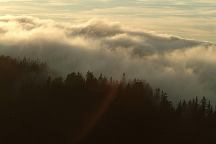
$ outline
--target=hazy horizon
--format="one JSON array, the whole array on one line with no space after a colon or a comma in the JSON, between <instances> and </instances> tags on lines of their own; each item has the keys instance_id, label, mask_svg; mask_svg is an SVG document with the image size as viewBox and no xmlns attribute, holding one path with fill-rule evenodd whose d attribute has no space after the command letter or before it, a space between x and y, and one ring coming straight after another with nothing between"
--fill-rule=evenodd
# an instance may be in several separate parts
<instances>
[{"instance_id":1,"label":"hazy horizon","mask_svg":"<svg viewBox=\"0 0 216 144\"><path fill-rule=\"evenodd\" d=\"M215 18L216 10L216 3L212 0L0 0L0 15L14 15L18 16L20 15L31 16L48 19L53 19L56 21L76 23L84 22L94 18L101 19L106 19L110 21L120 22L121 24L126 26L138 28L149 31L156 31L157 33L161 33L175 35L187 38L201 40L205 41L216 42L215 36L216 32L216 16Z\"/></svg>"}]
</instances>

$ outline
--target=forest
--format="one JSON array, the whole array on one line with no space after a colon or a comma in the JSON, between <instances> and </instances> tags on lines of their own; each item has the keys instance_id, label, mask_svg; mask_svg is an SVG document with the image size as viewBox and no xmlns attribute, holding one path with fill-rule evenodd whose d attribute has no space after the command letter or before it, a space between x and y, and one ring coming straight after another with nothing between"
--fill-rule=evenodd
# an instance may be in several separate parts
<instances>
[{"instance_id":1,"label":"forest","mask_svg":"<svg viewBox=\"0 0 216 144\"><path fill-rule=\"evenodd\" d=\"M121 80L116 80L111 77L108 78L101 74L97 77L91 71L85 74L77 72L72 72L65 77L55 76L46 64L37 60L25 59L16 59L6 56L0 56L0 144L146 144L212 144L216 142L216 112L214 106L205 97L201 98L195 97L188 101L182 100L175 104L169 100L168 94L159 88L152 88L150 84L144 80L135 79L128 82L124 73Z\"/></svg>"}]
</instances>

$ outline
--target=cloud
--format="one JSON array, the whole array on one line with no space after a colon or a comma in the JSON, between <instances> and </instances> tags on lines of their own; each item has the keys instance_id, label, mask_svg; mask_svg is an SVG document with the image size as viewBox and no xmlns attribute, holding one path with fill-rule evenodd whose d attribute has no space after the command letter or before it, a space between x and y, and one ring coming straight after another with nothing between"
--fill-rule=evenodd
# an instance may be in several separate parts
<instances>
[{"instance_id":1,"label":"cloud","mask_svg":"<svg viewBox=\"0 0 216 144\"><path fill-rule=\"evenodd\" d=\"M60 21L70 21L77 22L84 21L88 20L92 18L104 18L111 19L114 21L119 21L125 25L128 25L142 28L150 30L155 30L162 33L166 33L178 35L186 37L195 38L201 40L206 40L216 42L215 38L212 36L216 34L215 24L216 26L216 22L215 13L216 15L215 2L212 0L167 0L108 0L109 1L99 0L34 0L0 0L1 15L9 14L14 15L21 15L23 14L43 18L47 18L54 19Z\"/></svg>"},{"instance_id":2,"label":"cloud","mask_svg":"<svg viewBox=\"0 0 216 144\"><path fill-rule=\"evenodd\" d=\"M103 73L107 76L112 76L120 80L122 73L126 72L128 79L139 78L147 80L151 85L165 89L173 100L181 98L189 98L197 96L206 96L216 102L215 96L216 92L215 86L216 82L216 68L214 67L216 64L216 46L212 43L193 40L165 34L158 34L154 32L148 32L141 30L136 30L130 27L125 27L117 23L107 21L95 20L91 20L85 23L78 24L66 23L62 23L51 20L44 20L33 17L19 16L5 16L0 18L0 54L2 54L20 58L25 57L46 61L52 69L63 75L73 71L79 71L84 73L89 70L95 72L96 74Z\"/></svg>"}]
</instances>

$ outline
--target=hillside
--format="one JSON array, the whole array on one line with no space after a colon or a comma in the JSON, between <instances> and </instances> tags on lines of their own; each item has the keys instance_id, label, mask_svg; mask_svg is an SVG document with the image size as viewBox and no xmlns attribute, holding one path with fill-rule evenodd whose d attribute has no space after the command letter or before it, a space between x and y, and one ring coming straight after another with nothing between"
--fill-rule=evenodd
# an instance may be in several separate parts
<instances>
[{"instance_id":1,"label":"hillside","mask_svg":"<svg viewBox=\"0 0 216 144\"><path fill-rule=\"evenodd\" d=\"M215 135L216 129L216 113L209 101L204 97L200 100L194 96L194 99L187 101L182 100L175 106L168 98L168 94L162 90L158 89L154 89L145 81L135 79L127 83L125 74L123 74L121 81L117 81L112 78L107 78L101 74L98 78L92 72L88 72L84 75L80 73L69 73L66 78L51 76L49 68L46 64L41 62L27 59L19 60L4 56L0 56L0 138L0 144L16 144L20 143L25 144L79 144L115 144L148 143L174 143L178 144L189 143L206 143L210 144L216 141Z\"/></svg>"}]
</instances>

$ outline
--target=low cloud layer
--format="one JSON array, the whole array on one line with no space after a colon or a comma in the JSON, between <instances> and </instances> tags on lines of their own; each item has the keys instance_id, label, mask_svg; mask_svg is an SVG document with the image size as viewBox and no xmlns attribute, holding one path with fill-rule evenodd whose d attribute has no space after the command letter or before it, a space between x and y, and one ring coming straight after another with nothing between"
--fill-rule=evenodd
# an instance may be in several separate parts
<instances>
[{"instance_id":1,"label":"low cloud layer","mask_svg":"<svg viewBox=\"0 0 216 144\"><path fill-rule=\"evenodd\" d=\"M166 90L173 100L181 98L189 98L197 96L201 97L206 96L216 103L216 56L216 45L206 42L191 40L169 35L147 32L140 30L136 30L132 27L126 28L117 23L105 21L93 20L77 25L69 23L60 23L50 20L42 20L37 18L21 16L20 17L8 16L0 17L0 54L2 54L20 58L24 57L28 57L41 60L47 62L49 66L60 74L64 75L69 72L76 71L85 72L89 70L98 74L103 73L108 76L112 76L119 79L125 71L129 79L136 78L144 79L155 87L159 87Z\"/></svg>"}]
</instances>

